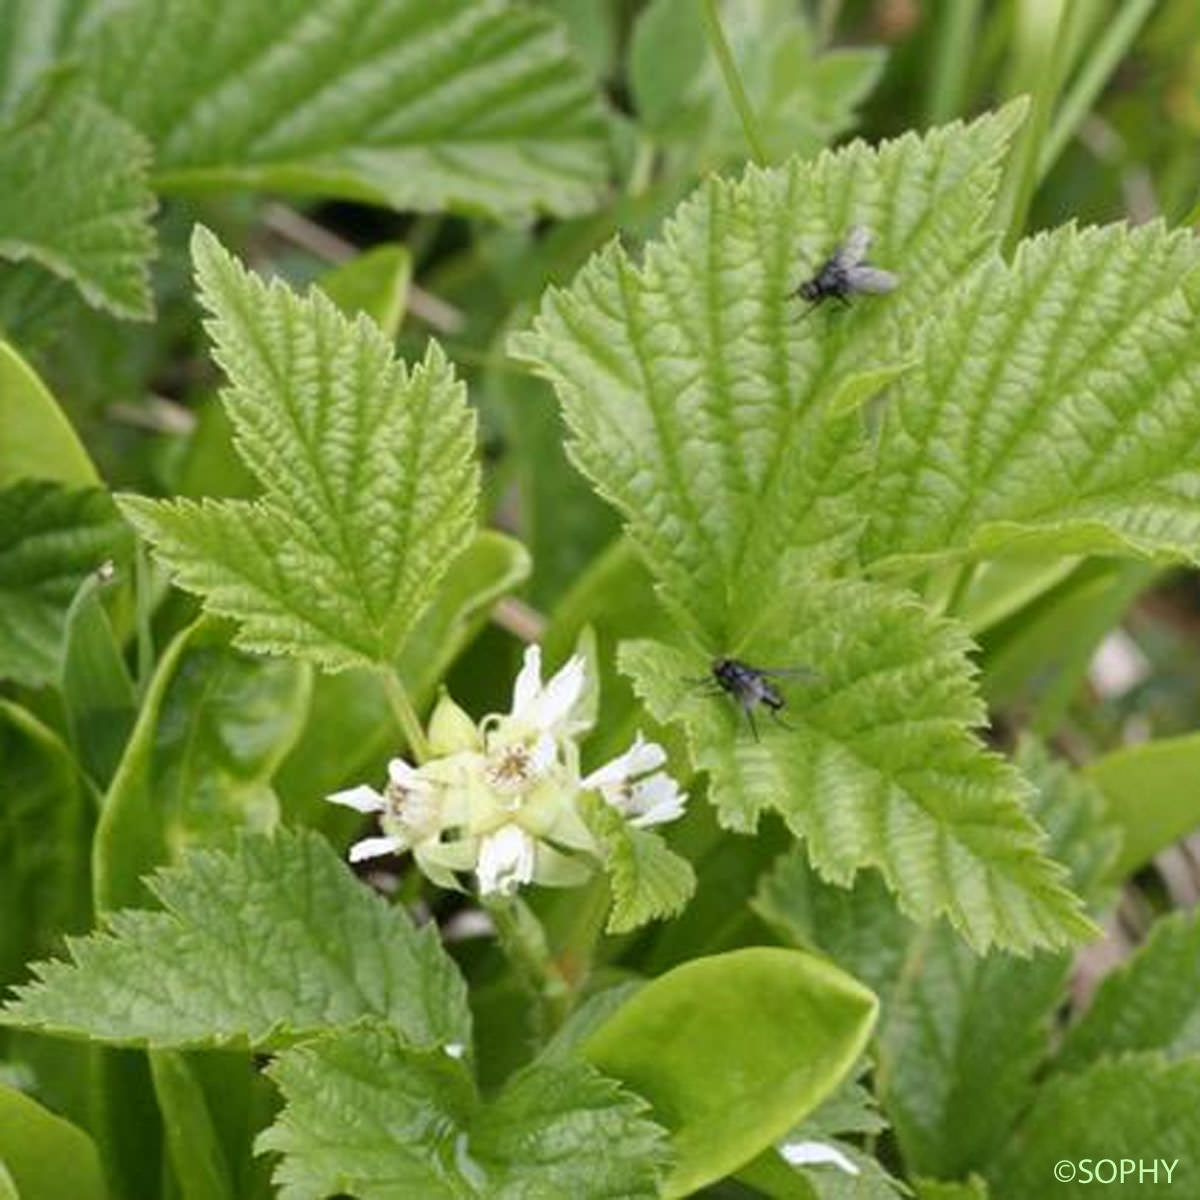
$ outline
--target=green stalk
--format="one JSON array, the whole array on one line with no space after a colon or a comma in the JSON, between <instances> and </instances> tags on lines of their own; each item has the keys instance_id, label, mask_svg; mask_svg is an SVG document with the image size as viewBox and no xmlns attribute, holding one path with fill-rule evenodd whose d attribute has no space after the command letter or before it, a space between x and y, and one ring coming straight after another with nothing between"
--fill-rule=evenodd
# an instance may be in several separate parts
<instances>
[{"instance_id":1,"label":"green stalk","mask_svg":"<svg viewBox=\"0 0 1200 1200\"><path fill-rule=\"evenodd\" d=\"M151 628L152 603L151 599L152 573L144 543L139 538L135 549L134 572L135 611L137 666L137 693L139 700L144 698L154 671L154 652Z\"/></svg>"},{"instance_id":2,"label":"green stalk","mask_svg":"<svg viewBox=\"0 0 1200 1200\"><path fill-rule=\"evenodd\" d=\"M754 160L759 165L766 165L767 157L750 101L744 87L735 61L721 25L717 7L717 0L703 0L702 10L708 39L721 71L725 84L740 120Z\"/></svg>"},{"instance_id":3,"label":"green stalk","mask_svg":"<svg viewBox=\"0 0 1200 1200\"><path fill-rule=\"evenodd\" d=\"M932 125L944 123L962 111L967 79L973 63L972 49L976 42L982 5L980 0L948 0L940 10L932 73L926 99L926 123Z\"/></svg>"},{"instance_id":4,"label":"green stalk","mask_svg":"<svg viewBox=\"0 0 1200 1200\"><path fill-rule=\"evenodd\" d=\"M427 761L430 757L430 748L422 727L404 686L395 670L391 669L383 674L385 692L394 717L403 735L409 751L418 764Z\"/></svg>"},{"instance_id":5,"label":"green stalk","mask_svg":"<svg viewBox=\"0 0 1200 1200\"><path fill-rule=\"evenodd\" d=\"M1128 52L1154 7L1155 0L1123 0L1064 98L1048 135L1043 144L1038 163L1038 181L1044 179L1058 159L1080 123L1090 110L1114 71Z\"/></svg>"},{"instance_id":6,"label":"green stalk","mask_svg":"<svg viewBox=\"0 0 1200 1200\"><path fill-rule=\"evenodd\" d=\"M571 1003L571 988L549 951L544 931L538 919L519 897L486 897L483 904L493 923L500 947L512 966L517 977L537 1003L537 1032L544 1041L559 1028L568 1014Z\"/></svg>"}]
</instances>

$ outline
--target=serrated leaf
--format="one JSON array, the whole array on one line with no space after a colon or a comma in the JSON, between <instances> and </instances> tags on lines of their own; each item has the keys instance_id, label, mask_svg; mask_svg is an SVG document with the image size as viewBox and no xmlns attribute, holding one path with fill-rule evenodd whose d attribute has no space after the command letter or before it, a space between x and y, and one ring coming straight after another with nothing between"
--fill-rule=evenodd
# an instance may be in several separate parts
<instances>
[{"instance_id":1,"label":"serrated leaf","mask_svg":"<svg viewBox=\"0 0 1200 1200\"><path fill-rule=\"evenodd\" d=\"M149 149L135 130L95 100L56 92L34 112L21 114L0 130L0 177L7 182L0 194L0 257L15 261L30 260L75 285L89 303L125 318L146 319L154 312L147 267L155 245L149 220L155 204L147 182Z\"/></svg>"},{"instance_id":2,"label":"serrated leaf","mask_svg":"<svg viewBox=\"0 0 1200 1200\"><path fill-rule=\"evenodd\" d=\"M1200 1050L1200 914L1177 912L1157 920L1147 940L1130 959L1104 978L1087 1011L1069 1031L1055 1065L1073 1071L1104 1056L1129 1051L1160 1050L1172 1058L1196 1055Z\"/></svg>"},{"instance_id":3,"label":"serrated leaf","mask_svg":"<svg viewBox=\"0 0 1200 1200\"><path fill-rule=\"evenodd\" d=\"M610 933L628 932L652 920L670 917L681 911L695 890L696 878L690 862L670 849L660 834L633 826L618 811L594 796L586 807L585 818L602 847L604 869L608 873L612 894L612 906L605 929Z\"/></svg>"},{"instance_id":4,"label":"serrated leaf","mask_svg":"<svg viewBox=\"0 0 1200 1200\"><path fill-rule=\"evenodd\" d=\"M432 342L422 364L412 370L393 358L390 342L368 318L346 319L319 290L299 298L278 282L267 284L246 272L206 230L198 228L192 245L203 301L214 317L207 325L232 384L221 397L235 426L237 450L265 488L256 501L161 502L127 496L120 499L123 512L175 570L179 586L202 595L206 609L240 622L236 642L245 649L303 657L329 670L391 664L453 559L472 538L479 472L474 457L474 419L450 365Z\"/></svg>"},{"instance_id":5,"label":"serrated leaf","mask_svg":"<svg viewBox=\"0 0 1200 1200\"><path fill-rule=\"evenodd\" d=\"M473 1197L506 1200L572 1195L653 1198L666 1150L664 1132L645 1117L646 1104L578 1061L529 1067L512 1078L493 1101L483 1106L463 1065L442 1052L422 1053L412 1049L385 1027L369 1026L294 1048L282 1054L271 1070L287 1104L275 1125L259 1138L259 1149L284 1155L274 1175L283 1200L346 1192L365 1200L468 1200Z\"/></svg>"},{"instance_id":6,"label":"serrated leaf","mask_svg":"<svg viewBox=\"0 0 1200 1200\"><path fill-rule=\"evenodd\" d=\"M1042 833L1025 808L1029 787L1009 763L984 749L972 731L985 717L973 687L968 640L956 625L933 617L913 599L872 584L811 580L761 618L753 638L739 653L750 663L810 669L813 679L778 682L785 699L783 726L760 715L760 741L752 737L736 701L725 695L705 697L687 680L704 676L709 665L679 650L646 641L625 644L619 662L658 721L682 720L696 768L709 772L711 797L725 826L748 833L766 808L778 810L825 879L845 886L863 866L877 866L904 912L921 922L943 912L976 949L998 944L1022 952L1077 940L1095 932L1066 886L1063 869L1042 854Z\"/></svg>"},{"instance_id":7,"label":"serrated leaf","mask_svg":"<svg viewBox=\"0 0 1200 1200\"><path fill-rule=\"evenodd\" d=\"M1200 1180L1200 1125L1191 1116L1200 1109L1200 1060L1190 1059L1171 1064L1155 1054L1137 1054L1100 1062L1077 1075L1054 1076L1043 1086L1018 1135L984 1172L996 1196L1033 1196L1045 1194L1067 1197L1095 1195L1098 1182L1113 1182L1125 1163L1131 1164L1120 1183L1120 1195L1138 1200L1160 1197L1170 1185L1183 1195L1196 1191ZM1053 1173L1055 1164L1065 1159L1077 1166L1074 1181L1060 1182ZM1087 1158L1093 1173L1101 1159L1112 1162L1089 1181L1080 1169ZM1146 1173L1139 1178L1138 1163L1146 1163ZM1150 1164L1157 1163L1157 1176L1151 1177ZM1170 1177L1164 1167L1174 1166Z\"/></svg>"},{"instance_id":8,"label":"serrated leaf","mask_svg":"<svg viewBox=\"0 0 1200 1200\"><path fill-rule=\"evenodd\" d=\"M272 839L245 836L234 853L193 852L183 865L156 873L149 886L166 911L123 910L112 915L105 931L68 942L71 961L44 962L35 968L39 981L21 989L0 1014L0 1023L122 1045L183 1049L231 1045L261 1049L277 1048L301 1036L347 1025L368 1015L386 1019L414 1046L470 1042L470 1023L463 982L430 927L417 931L404 913L360 884L320 836L281 830Z\"/></svg>"},{"instance_id":9,"label":"serrated leaf","mask_svg":"<svg viewBox=\"0 0 1200 1200\"><path fill-rule=\"evenodd\" d=\"M131 539L108 494L100 489L71 489L51 481L24 480L0 489L0 676L32 687L58 680L63 632L69 605L84 578L107 561L128 558Z\"/></svg>"},{"instance_id":10,"label":"serrated leaf","mask_svg":"<svg viewBox=\"0 0 1200 1200\"><path fill-rule=\"evenodd\" d=\"M872 559L983 556L1014 546L1066 553L1094 551L1132 553L1158 559L1195 559L1200 527L1194 454L1200 431L1195 395L1200 388L1200 353L1194 337L1200 280L1189 272L1200 263L1200 243L1187 231L1169 233L1156 223L1139 228L1063 229L1022 242L1011 265L995 259L923 333L916 367L906 374L889 406L879 449L876 492L864 550Z\"/></svg>"},{"instance_id":11,"label":"serrated leaf","mask_svg":"<svg viewBox=\"0 0 1200 1200\"><path fill-rule=\"evenodd\" d=\"M515 337L510 349L555 385L571 433L570 454L599 492L618 507L665 593L717 649L733 645L762 603L802 566L851 553L864 512L859 492L868 464L857 414L830 412L830 400L859 374L896 365L912 330L990 240L979 224L996 181L995 164L1021 111L1011 108L965 127L953 126L870 149L863 144L770 171L751 170L737 183L713 178L681 206L637 267L616 243L594 256L568 290L550 291L531 332ZM864 299L849 321L827 309L803 316L791 293L857 222L878 235L872 259L901 276L893 295Z\"/></svg>"},{"instance_id":12,"label":"serrated leaf","mask_svg":"<svg viewBox=\"0 0 1200 1200\"><path fill-rule=\"evenodd\" d=\"M593 208L606 177L604 118L591 82L569 52L562 28L548 13L502 0L443 0L432 8L422 0L285 0L267 7L248 8L236 0L138 0L119 6L97 35L80 47L100 95L151 138L156 150L156 185L171 190L229 187L338 196L410 209L482 212L519 220L540 211L564 215Z\"/></svg>"},{"instance_id":13,"label":"serrated leaf","mask_svg":"<svg viewBox=\"0 0 1200 1200\"><path fill-rule=\"evenodd\" d=\"M781 1137L834 1089L859 1057L873 1026L878 1008L876 997L849 975L811 955L774 948L757 947L693 960L657 978L638 991L581 1044L583 1057L650 1100L655 1117L671 1131L676 1161L662 1192L665 1197L685 1196L741 1167Z\"/></svg>"},{"instance_id":14,"label":"serrated leaf","mask_svg":"<svg viewBox=\"0 0 1200 1200\"><path fill-rule=\"evenodd\" d=\"M229 647L229 627L204 619L178 633L159 661L104 802L93 845L96 898L101 910L134 907L151 901L144 879L157 867L176 864L191 847L228 848L239 830L268 833L278 824L280 805L270 780L299 735L308 707L312 674L304 663L255 657Z\"/></svg>"}]
</instances>

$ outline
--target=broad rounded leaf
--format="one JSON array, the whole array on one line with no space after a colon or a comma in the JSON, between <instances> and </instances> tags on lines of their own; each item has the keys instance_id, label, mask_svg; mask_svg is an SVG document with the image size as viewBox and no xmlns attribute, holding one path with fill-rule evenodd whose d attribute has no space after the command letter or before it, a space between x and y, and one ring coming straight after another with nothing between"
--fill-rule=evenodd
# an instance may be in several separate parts
<instances>
[{"instance_id":1,"label":"broad rounded leaf","mask_svg":"<svg viewBox=\"0 0 1200 1200\"><path fill-rule=\"evenodd\" d=\"M391 664L452 561L471 541L479 472L474 457L474 417L443 353L432 343L422 364L411 371L393 357L390 342L366 316L351 321L317 290L300 299L278 282L267 284L246 272L205 229L197 229L192 248L217 356L232 381L223 399L235 428L237 449L266 490L258 501L159 502L126 495L121 509L176 571L179 585L202 595L209 610L240 621L237 643L248 649L304 657L327 669Z\"/></svg>"},{"instance_id":2,"label":"broad rounded leaf","mask_svg":"<svg viewBox=\"0 0 1200 1200\"><path fill-rule=\"evenodd\" d=\"M96 1147L86 1133L9 1086L0 1082L0 1197L5 1195L5 1174L16 1190L8 1194L27 1200L50 1200L68 1194L72 1200L106 1200L108 1192Z\"/></svg>"},{"instance_id":3,"label":"broad rounded leaf","mask_svg":"<svg viewBox=\"0 0 1200 1200\"><path fill-rule=\"evenodd\" d=\"M643 987L579 1047L585 1058L650 1101L654 1117L672 1132L676 1162L663 1194L680 1197L737 1169L779 1138L820 1103L847 1074L863 1050L876 1018L877 1002L872 992L827 962L796 951L756 947L690 961Z\"/></svg>"},{"instance_id":4,"label":"broad rounded leaf","mask_svg":"<svg viewBox=\"0 0 1200 1200\"><path fill-rule=\"evenodd\" d=\"M1200 350L1195 333L1200 293L1200 239L1153 224L1141 228L1063 229L1023 242L1010 266L996 258L924 332L915 368L905 375L888 409L879 449L876 493L864 548L872 559L986 555L1015 544L1026 550L1135 552L1150 557L1200 559L1200 407Z\"/></svg>"},{"instance_id":5,"label":"broad rounded leaf","mask_svg":"<svg viewBox=\"0 0 1200 1200\"><path fill-rule=\"evenodd\" d=\"M156 185L170 189L246 187L278 192L326 194L427 211L449 208L522 219L540 210L563 215L593 208L607 173L604 118L591 82L569 51L563 29L548 13L506 0L283 0L267 5L217 0L135 0L117 7L109 21L80 47L101 96L150 138L156 149Z\"/></svg>"},{"instance_id":6,"label":"broad rounded leaf","mask_svg":"<svg viewBox=\"0 0 1200 1200\"><path fill-rule=\"evenodd\" d=\"M135 130L102 105L90 99L56 94L40 111L0 130L0 177L6 184L0 191L0 258L32 261L75 285L89 303L126 318L149 318L153 311L148 265L155 245L149 220L155 204L147 182L149 149Z\"/></svg>"},{"instance_id":7,"label":"broad rounded leaf","mask_svg":"<svg viewBox=\"0 0 1200 1200\"><path fill-rule=\"evenodd\" d=\"M862 144L768 171L752 169L737 183L713 178L681 206L638 266L614 243L587 264L568 290L551 290L530 333L516 336L511 349L555 385L570 429L572 458L603 495L617 506L666 594L717 650L734 643L763 601L804 565L851 554L865 511L861 495L868 464L860 416L835 402L864 372L884 380L904 361L911 331L988 244L980 223L996 180L996 164L1020 111L1014 107L965 127L952 126L871 149ZM862 297L848 313L831 304L807 314L793 293L856 223L877 234L871 261L898 273L901 285L889 297Z\"/></svg>"},{"instance_id":8,"label":"broad rounded leaf","mask_svg":"<svg viewBox=\"0 0 1200 1200\"><path fill-rule=\"evenodd\" d=\"M995 943L1020 951L1077 940L1096 932L1067 887L1064 870L1042 854L1043 835L1025 808L1030 787L1010 764L983 748L973 730L985 717L973 684L968 641L958 626L932 616L912 598L869 583L809 581L763 616L753 639L740 652L750 664L811 670L811 678L776 679L785 707L778 721L759 711L757 741L733 697L705 694L688 680L703 675L709 665L690 654L652 642L626 643L620 661L658 721L683 720L695 765L710 775L710 795L725 826L750 832L764 808L780 812L824 878L847 886L860 867L877 866L906 914L921 922L943 912L977 949Z\"/></svg>"},{"instance_id":9,"label":"broad rounded leaf","mask_svg":"<svg viewBox=\"0 0 1200 1200\"><path fill-rule=\"evenodd\" d=\"M259 1138L258 1147L284 1154L275 1176L283 1200L347 1192L362 1200L531 1200L536 1197L603 1196L651 1199L666 1153L664 1132L647 1118L645 1103L578 1061L533 1066L512 1077L492 1102L482 1105L463 1063L441 1051L418 1053L385 1028L369 1026L299 1046L282 1054L269 1072L283 1091L286 1106L275 1124Z\"/></svg>"},{"instance_id":10,"label":"broad rounded leaf","mask_svg":"<svg viewBox=\"0 0 1200 1200\"><path fill-rule=\"evenodd\" d=\"M123 910L110 916L107 930L67 942L72 961L43 962L35 968L39 981L20 989L0 1015L0 1023L124 1045L184 1049L226 1044L270 1050L304 1035L344 1026L369 1015L384 1018L413 1046L470 1042L470 1023L463 982L430 926L417 931L401 908L390 905L358 881L319 835L281 830L272 838L244 837L235 853L193 852L182 865L153 875L149 886L166 911Z\"/></svg>"}]
</instances>

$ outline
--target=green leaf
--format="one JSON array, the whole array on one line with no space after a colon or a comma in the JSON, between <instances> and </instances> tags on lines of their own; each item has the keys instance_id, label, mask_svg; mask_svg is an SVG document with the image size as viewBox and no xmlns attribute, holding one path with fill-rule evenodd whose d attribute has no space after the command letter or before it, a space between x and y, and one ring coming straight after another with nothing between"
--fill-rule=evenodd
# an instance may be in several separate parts
<instances>
[{"instance_id":1,"label":"green leaf","mask_svg":"<svg viewBox=\"0 0 1200 1200\"><path fill-rule=\"evenodd\" d=\"M655 1117L672 1132L676 1162L663 1192L667 1197L682 1196L737 1169L782 1136L835 1088L862 1052L875 1020L878 1002L870 991L835 967L797 951L755 948L690 961L647 984L582 1044L582 1056L650 1101Z\"/></svg>"},{"instance_id":2,"label":"green leaf","mask_svg":"<svg viewBox=\"0 0 1200 1200\"><path fill-rule=\"evenodd\" d=\"M155 206L147 182L148 148L137 132L96 101L55 91L34 113L25 113L0 130L0 175L7 183L0 195L0 257L15 261L29 260L75 285L88 303L124 318L146 319L153 315L148 266L155 245L149 219Z\"/></svg>"},{"instance_id":3,"label":"green leaf","mask_svg":"<svg viewBox=\"0 0 1200 1200\"><path fill-rule=\"evenodd\" d=\"M752 106L769 161L777 162L792 153L811 154L854 125L856 107L874 87L884 66L884 52L878 48L860 47L817 53L809 23L788 0L758 0L753 4L730 2L721 6L721 21ZM635 27L630 54L630 84L641 120L658 141L681 146L705 164L714 166L745 157L745 136L716 63L707 46L702 23L691 0L657 0L643 11Z\"/></svg>"},{"instance_id":4,"label":"green leaf","mask_svg":"<svg viewBox=\"0 0 1200 1200\"><path fill-rule=\"evenodd\" d=\"M236 0L136 0L117 7L98 35L80 47L100 95L148 136L156 147L156 186L169 190L231 188L328 195L432 212L445 208L522 219L540 211L563 215L591 209L606 178L604 117L590 81L570 54L562 28L548 13L500 0L441 0L434 10L421 0L293 0L251 10Z\"/></svg>"},{"instance_id":5,"label":"green leaf","mask_svg":"<svg viewBox=\"0 0 1200 1200\"><path fill-rule=\"evenodd\" d=\"M568 448L575 463L626 517L630 531L669 600L690 618L715 650L734 645L763 603L802 567L852 552L865 511L860 494L868 465L858 413L830 412L830 401L859 374L904 361L910 332L982 251L990 237L979 224L996 181L995 166L1021 110L1010 108L965 127L954 126L869 149L863 144L770 171L751 170L737 183L713 178L681 206L637 267L615 242L592 259L569 289L548 292L532 332L514 337L510 349L555 385L572 438ZM789 295L855 223L867 224L878 236L872 260L899 273L903 283L892 296L863 300L850 322L824 309L802 318L803 308Z\"/></svg>"},{"instance_id":6,"label":"green leaf","mask_svg":"<svg viewBox=\"0 0 1200 1200\"><path fill-rule=\"evenodd\" d=\"M4 1172L15 1189L9 1193L23 1200L56 1200L64 1195L64 1185L69 1185L70 1200L106 1200L108 1193L95 1146L85 1133L14 1089L0 1083L0 1196L4 1195Z\"/></svg>"},{"instance_id":7,"label":"green leaf","mask_svg":"<svg viewBox=\"0 0 1200 1200\"><path fill-rule=\"evenodd\" d=\"M393 1030L369 1025L291 1049L282 1054L270 1070L287 1103L276 1124L259 1138L259 1148L285 1155L274 1176L283 1200L346 1192L365 1200L465 1200L471 1196L499 1200L575 1195L653 1198L665 1151L664 1132L645 1118L645 1104L580 1062L532 1066L513 1077L491 1104L482 1105L464 1065L441 1052L420 1052L406 1046Z\"/></svg>"},{"instance_id":8,"label":"green leaf","mask_svg":"<svg viewBox=\"0 0 1200 1200\"><path fill-rule=\"evenodd\" d=\"M904 376L887 411L879 449L876 489L864 551L873 559L921 559L988 555L1009 547L1065 553L1114 552L1164 559L1196 559L1200 512L1189 462L1200 431L1194 397L1200 385L1200 353L1193 334L1200 297L1200 248L1187 230L1170 233L1155 223L1140 228L1063 229L1022 242L1011 265L994 259L923 332L915 368Z\"/></svg>"},{"instance_id":9,"label":"green leaf","mask_svg":"<svg viewBox=\"0 0 1200 1200\"><path fill-rule=\"evenodd\" d=\"M339 309L351 316L361 312L372 318L388 336L395 337L403 319L412 269L411 254L404 244L377 246L341 264L321 277L320 286Z\"/></svg>"},{"instance_id":10,"label":"green leaf","mask_svg":"<svg viewBox=\"0 0 1200 1200\"><path fill-rule=\"evenodd\" d=\"M224 1157L201 1086L191 1070L186 1056L175 1051L155 1051L149 1056L156 1098L163 1114L166 1140L175 1176L184 1200L233 1200L234 1192L228 1164Z\"/></svg>"},{"instance_id":11,"label":"green leaf","mask_svg":"<svg viewBox=\"0 0 1200 1200\"><path fill-rule=\"evenodd\" d=\"M232 844L239 829L268 833L279 821L279 802L269 781L298 736L307 713L311 676L306 664L252 657L229 647L229 629L204 619L179 633L161 658L102 808L93 850L98 908L108 911L150 902L144 878L156 867L178 863L185 852L195 846L224 847Z\"/></svg>"},{"instance_id":12,"label":"green leaf","mask_svg":"<svg viewBox=\"0 0 1200 1200\"><path fill-rule=\"evenodd\" d=\"M1055 1064L1071 1072L1104 1056L1130 1051L1159 1050L1174 1058L1200 1053L1200 916L1193 912L1176 912L1156 921L1146 942L1129 959L1105 977L1083 1017L1070 1029Z\"/></svg>"},{"instance_id":13,"label":"green leaf","mask_svg":"<svg viewBox=\"0 0 1200 1200\"><path fill-rule=\"evenodd\" d=\"M585 811L585 820L600 842L604 857L604 867L609 876L613 902L606 928L609 933L627 933L651 920L667 918L681 911L695 890L696 878L690 862L672 851L659 834L632 826L616 809L593 796Z\"/></svg>"},{"instance_id":14,"label":"green leaf","mask_svg":"<svg viewBox=\"0 0 1200 1200\"><path fill-rule=\"evenodd\" d=\"M89 0L0 0L0 116L7 118L17 111L21 103L52 81L49 77L75 29L94 7Z\"/></svg>"},{"instance_id":15,"label":"green leaf","mask_svg":"<svg viewBox=\"0 0 1200 1200\"><path fill-rule=\"evenodd\" d=\"M952 1181L941 1181L923 1178L915 1180L918 1200L988 1200L989 1190L985 1181L979 1175L972 1175L966 1182Z\"/></svg>"},{"instance_id":16,"label":"green leaf","mask_svg":"<svg viewBox=\"0 0 1200 1200\"><path fill-rule=\"evenodd\" d=\"M344 1026L369 1015L386 1019L414 1046L470 1042L470 1028L463 981L439 945L434 927L415 930L407 916L360 884L319 835L280 830L272 839L245 836L234 853L195 851L180 866L155 873L149 886L166 911L124 910L111 915L108 930L68 942L72 960L41 963L36 969L40 982L19 989L0 1017L3 1024L124 1045L182 1049L226 1045L272 1050L304 1035Z\"/></svg>"},{"instance_id":17,"label":"green leaf","mask_svg":"<svg viewBox=\"0 0 1200 1200\"><path fill-rule=\"evenodd\" d=\"M0 486L6 486L22 478L53 480L69 486L83 487L98 485L101 481L95 468L65 415L32 367L6 342L0 341L0 440Z\"/></svg>"},{"instance_id":18,"label":"green leaf","mask_svg":"<svg viewBox=\"0 0 1200 1200\"><path fill-rule=\"evenodd\" d=\"M863 866L877 866L906 914L921 922L944 912L974 948L997 944L1022 952L1080 939L1096 932L1065 885L1063 869L1042 854L1042 833L1024 808L1030 789L1011 765L983 748L971 730L985 719L973 685L967 639L956 625L933 617L912 598L866 583L811 581L760 618L759 629L739 653L749 662L812 670L812 679L782 682L787 728L760 715L760 741L752 737L738 705L728 695L705 696L687 680L704 675L708 664L678 650L650 642L627 643L619 660L657 720L683 719L694 764L709 774L711 798L725 827L749 833L766 807L778 810L825 879L845 886Z\"/></svg>"},{"instance_id":19,"label":"green leaf","mask_svg":"<svg viewBox=\"0 0 1200 1200\"><path fill-rule=\"evenodd\" d=\"M137 701L133 684L100 594L106 583L98 574L86 576L70 605L65 620L60 687L70 742L86 772L101 790L108 787L137 716Z\"/></svg>"},{"instance_id":20,"label":"green leaf","mask_svg":"<svg viewBox=\"0 0 1200 1200\"><path fill-rule=\"evenodd\" d=\"M1200 804L1195 787L1200 767L1200 733L1120 748L1090 763L1085 772L1104 795L1113 820L1121 827L1124 839L1121 853L1113 869L1114 878L1123 878L1200 825Z\"/></svg>"},{"instance_id":21,"label":"green leaf","mask_svg":"<svg viewBox=\"0 0 1200 1200\"><path fill-rule=\"evenodd\" d=\"M53 482L25 480L0 489L0 676L31 687L58 680L63 632L69 605L86 575L112 560L128 558L130 537L108 494L98 489L69 489Z\"/></svg>"},{"instance_id":22,"label":"green leaf","mask_svg":"<svg viewBox=\"0 0 1200 1200\"><path fill-rule=\"evenodd\" d=\"M1161 1197L1169 1187L1165 1166L1175 1165L1170 1181L1178 1195L1196 1191L1200 1182L1200 1125L1190 1118L1200 1107L1200 1062L1194 1058L1171 1064L1155 1054L1138 1054L1098 1063L1079 1074L1053 1077L1041 1088L1020 1132L985 1172L996 1196L1094 1196L1098 1179L1087 1180L1079 1169L1086 1157L1094 1170L1100 1160L1112 1160L1116 1172L1126 1169L1119 1195L1140 1200ZM1065 1158L1078 1166L1074 1182L1055 1182L1054 1165ZM1110 1183L1109 1166L1104 1166L1098 1180ZM1149 1178L1150 1163L1158 1161L1157 1179ZM1138 1160L1147 1166L1147 1175L1139 1180Z\"/></svg>"},{"instance_id":23,"label":"green leaf","mask_svg":"<svg viewBox=\"0 0 1200 1200\"><path fill-rule=\"evenodd\" d=\"M248 273L200 227L192 240L197 274L218 358L232 381L222 398L236 429L238 451L265 488L257 501L162 502L128 496L121 499L123 512L175 570L179 586L202 595L207 610L240 621L236 642L245 649L300 656L330 670L390 664L433 595L448 566L471 540L478 487L473 415L445 357L432 342L422 364L412 371L392 357L390 341L366 318L349 321L317 290L300 299L278 282L267 284Z\"/></svg>"},{"instance_id":24,"label":"green leaf","mask_svg":"<svg viewBox=\"0 0 1200 1200\"><path fill-rule=\"evenodd\" d=\"M91 894L88 856L94 813L92 798L74 760L57 735L25 709L0 698L0 911L11 917L0 921L0 986L26 977L26 963L59 947L63 933L80 933L91 925Z\"/></svg>"}]
</instances>

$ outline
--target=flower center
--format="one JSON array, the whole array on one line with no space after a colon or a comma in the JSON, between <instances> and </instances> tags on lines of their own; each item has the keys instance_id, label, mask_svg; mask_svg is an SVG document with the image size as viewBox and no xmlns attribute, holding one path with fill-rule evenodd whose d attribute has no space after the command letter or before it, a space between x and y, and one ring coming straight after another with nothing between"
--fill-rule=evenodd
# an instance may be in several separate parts
<instances>
[{"instance_id":1,"label":"flower center","mask_svg":"<svg viewBox=\"0 0 1200 1200\"><path fill-rule=\"evenodd\" d=\"M528 748L520 744L503 747L497 754L489 758L486 770L488 782L499 791L508 792L520 790L532 777L532 760Z\"/></svg>"}]
</instances>

